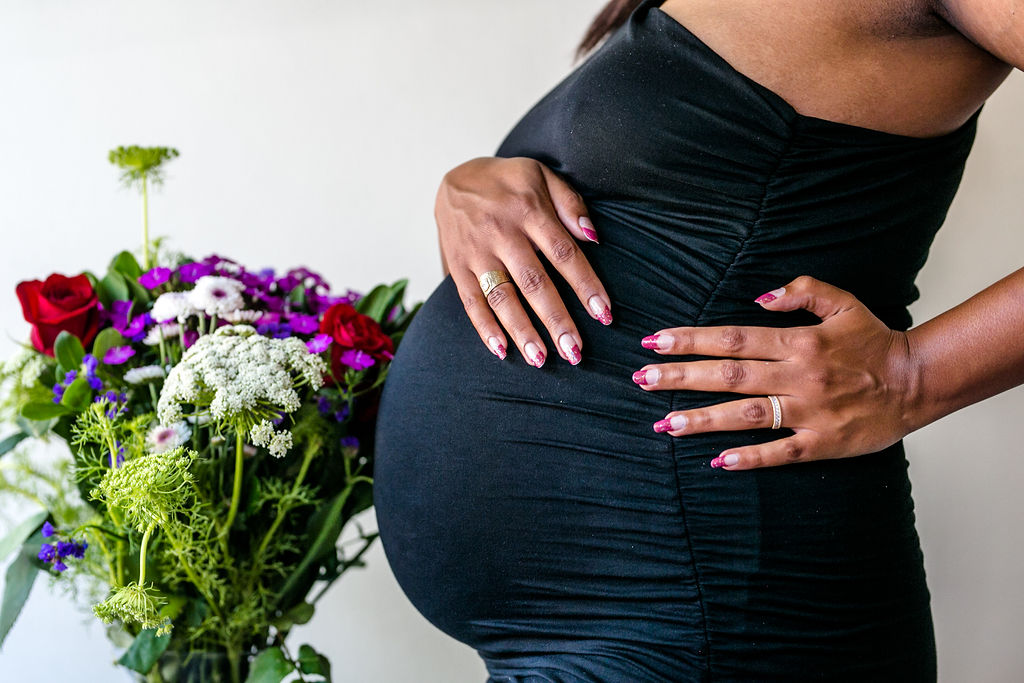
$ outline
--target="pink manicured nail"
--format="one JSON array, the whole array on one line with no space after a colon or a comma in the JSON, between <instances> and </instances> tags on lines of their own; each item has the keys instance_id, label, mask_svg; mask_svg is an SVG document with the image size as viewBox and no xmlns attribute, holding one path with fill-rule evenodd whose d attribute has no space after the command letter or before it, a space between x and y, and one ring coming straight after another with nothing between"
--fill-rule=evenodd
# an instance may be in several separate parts
<instances>
[{"instance_id":1,"label":"pink manicured nail","mask_svg":"<svg viewBox=\"0 0 1024 683\"><path fill-rule=\"evenodd\" d=\"M666 350L670 348L674 342L674 338L670 335L666 334L655 334L643 338L641 343L644 348L658 350Z\"/></svg>"},{"instance_id":2,"label":"pink manicured nail","mask_svg":"<svg viewBox=\"0 0 1024 683\"><path fill-rule=\"evenodd\" d=\"M608 326L612 321L612 318L608 304L598 295L594 295L589 299L588 304L590 309L601 323Z\"/></svg>"},{"instance_id":3,"label":"pink manicured nail","mask_svg":"<svg viewBox=\"0 0 1024 683\"><path fill-rule=\"evenodd\" d=\"M646 370L640 370L635 372L632 377L633 381L639 385L651 385L656 383L660 377L660 371L656 368L651 368Z\"/></svg>"},{"instance_id":4,"label":"pink manicured nail","mask_svg":"<svg viewBox=\"0 0 1024 683\"><path fill-rule=\"evenodd\" d=\"M671 418L662 419L654 424L654 431L661 433L671 431L675 431L683 429L686 425L686 418L680 414Z\"/></svg>"},{"instance_id":5,"label":"pink manicured nail","mask_svg":"<svg viewBox=\"0 0 1024 683\"><path fill-rule=\"evenodd\" d=\"M591 241L598 243L597 234L592 223L589 218L585 216L581 216L578 220L578 223L585 236Z\"/></svg>"},{"instance_id":6,"label":"pink manicured nail","mask_svg":"<svg viewBox=\"0 0 1024 683\"><path fill-rule=\"evenodd\" d=\"M773 301L782 296L786 291L784 287L773 290L762 295L755 300L756 303L763 304Z\"/></svg>"},{"instance_id":7,"label":"pink manicured nail","mask_svg":"<svg viewBox=\"0 0 1024 683\"><path fill-rule=\"evenodd\" d=\"M726 454L723 458L723 466L731 466L736 464L739 462L739 458L738 454L732 453Z\"/></svg>"},{"instance_id":8,"label":"pink manicured nail","mask_svg":"<svg viewBox=\"0 0 1024 683\"><path fill-rule=\"evenodd\" d=\"M497 337L492 336L488 338L488 343L493 353L501 359L505 358L507 354L505 347L502 345Z\"/></svg>"},{"instance_id":9,"label":"pink manicured nail","mask_svg":"<svg viewBox=\"0 0 1024 683\"><path fill-rule=\"evenodd\" d=\"M559 338L559 345L565 353L570 363L574 365L578 364L581 360L581 355L579 347L570 333L563 333Z\"/></svg>"},{"instance_id":10,"label":"pink manicured nail","mask_svg":"<svg viewBox=\"0 0 1024 683\"><path fill-rule=\"evenodd\" d=\"M525 348L526 353L532 365L539 368L544 364L545 356L537 344L531 341L526 343Z\"/></svg>"},{"instance_id":11,"label":"pink manicured nail","mask_svg":"<svg viewBox=\"0 0 1024 683\"><path fill-rule=\"evenodd\" d=\"M720 468L723 464L722 460L723 460L722 456L716 456L710 463L711 468Z\"/></svg>"}]
</instances>

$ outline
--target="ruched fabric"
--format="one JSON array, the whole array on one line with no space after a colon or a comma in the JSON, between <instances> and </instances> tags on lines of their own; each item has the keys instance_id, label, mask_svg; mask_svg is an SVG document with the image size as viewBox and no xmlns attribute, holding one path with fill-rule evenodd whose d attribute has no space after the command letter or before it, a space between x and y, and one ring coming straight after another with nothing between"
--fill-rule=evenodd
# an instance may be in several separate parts
<instances>
[{"instance_id":1,"label":"ruched fabric","mask_svg":"<svg viewBox=\"0 0 1024 683\"><path fill-rule=\"evenodd\" d=\"M800 115L779 96L738 72L673 18L646 0L604 44L534 106L501 143L496 156L536 158L560 174L584 197L601 242L580 245L611 297L614 322L607 328L592 319L552 265L546 268L581 333L583 362L573 367L552 350L541 370L528 365L513 347L504 362L492 355L472 328L450 276L428 298L399 347L382 397L376 437L375 505L383 546L396 578L415 607L437 627L479 651L494 683L754 681L934 681L936 663L931 613L903 445L852 458L737 472L710 469L708 462L725 448L774 440L791 431L751 430L673 437L651 429L668 412L740 398L735 394L675 390L644 392L630 378L643 365L673 360L641 347L640 338L667 327L735 324L783 327L817 323L808 312L771 313L754 303L754 298L805 273L852 292L893 329L911 326L907 306L919 296L914 281L960 181L979 115L951 134L924 140Z\"/></svg>"}]
</instances>

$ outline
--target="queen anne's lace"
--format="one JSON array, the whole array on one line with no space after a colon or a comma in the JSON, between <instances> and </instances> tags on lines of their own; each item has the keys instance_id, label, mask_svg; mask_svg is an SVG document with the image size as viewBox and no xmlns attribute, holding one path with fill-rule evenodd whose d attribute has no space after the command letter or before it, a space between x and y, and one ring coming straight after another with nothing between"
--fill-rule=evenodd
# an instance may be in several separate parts
<instances>
[{"instance_id":1,"label":"queen anne's lace","mask_svg":"<svg viewBox=\"0 0 1024 683\"><path fill-rule=\"evenodd\" d=\"M183 405L194 405L199 413L208 408L214 419L240 426L247 430L268 417L297 410L302 403L296 388L306 383L316 389L322 386L326 365L318 355L310 353L299 338L272 339L257 334L250 325L221 326L216 332L200 337L167 376L158 404L158 417L163 425L170 425L183 419ZM288 448L280 438L274 448L282 453Z\"/></svg>"}]
</instances>

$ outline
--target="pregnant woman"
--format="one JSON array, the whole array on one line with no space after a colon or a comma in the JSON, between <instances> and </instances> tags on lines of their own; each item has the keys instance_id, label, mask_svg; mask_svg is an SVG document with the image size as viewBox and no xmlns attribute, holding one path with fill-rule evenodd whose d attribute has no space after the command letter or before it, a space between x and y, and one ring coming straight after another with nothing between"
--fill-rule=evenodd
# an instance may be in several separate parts
<instances>
[{"instance_id":1,"label":"pregnant woman","mask_svg":"<svg viewBox=\"0 0 1024 683\"><path fill-rule=\"evenodd\" d=\"M448 172L438 194L437 215L447 276L424 304L396 354L378 416L375 500L384 549L399 583L417 609L439 628L480 652L494 683L757 681L775 680L930 681L936 678L933 626L901 437L951 412L1024 382L1024 269L1012 274L951 311L912 329L907 307L919 295L913 283L958 186L982 103L1024 56L1024 16L1011 0L819 2L808 0L614 0L596 19L581 49L598 48L521 119L491 158L475 159Z\"/></svg>"}]
</instances>

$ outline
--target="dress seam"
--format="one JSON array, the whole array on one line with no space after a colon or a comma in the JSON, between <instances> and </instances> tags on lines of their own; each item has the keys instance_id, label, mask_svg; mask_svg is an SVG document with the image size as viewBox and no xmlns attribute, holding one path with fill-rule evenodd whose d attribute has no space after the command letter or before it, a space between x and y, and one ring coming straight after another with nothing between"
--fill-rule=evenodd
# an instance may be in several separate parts
<instances>
[{"instance_id":1,"label":"dress seam","mask_svg":"<svg viewBox=\"0 0 1024 683\"><path fill-rule=\"evenodd\" d=\"M705 314L732 270L744 254L763 220L770 188L791 149L795 135L795 127L791 121L789 128L789 134L784 147L780 150L776 164L765 180L758 208L747 235L743 239L731 261L724 271L711 294L705 302L695 320L695 325L701 325ZM698 564L692 536L689 529L676 449L676 439L671 440L671 454L681 520L689 548L690 561L694 576L702 619L704 646L704 668L708 676L712 676L711 650L707 611L701 574ZM674 392L669 404L672 412L676 411L676 395Z\"/></svg>"}]
</instances>

